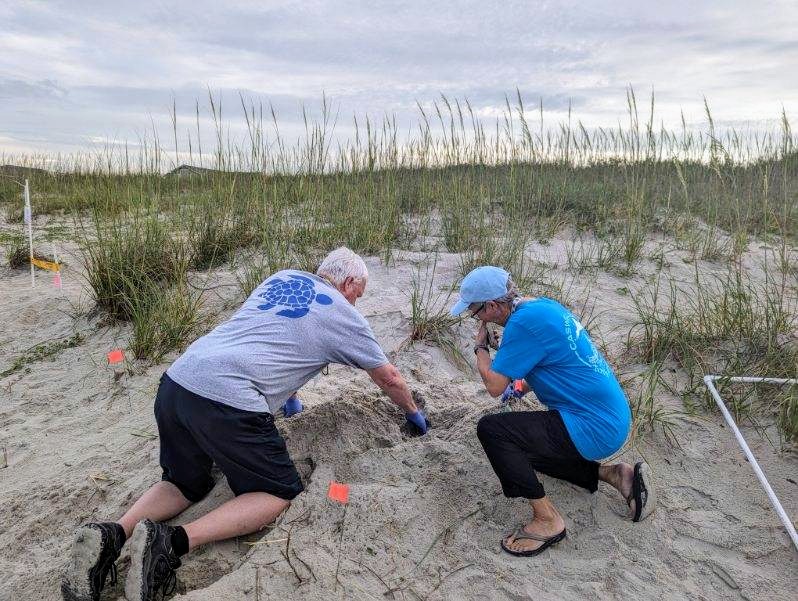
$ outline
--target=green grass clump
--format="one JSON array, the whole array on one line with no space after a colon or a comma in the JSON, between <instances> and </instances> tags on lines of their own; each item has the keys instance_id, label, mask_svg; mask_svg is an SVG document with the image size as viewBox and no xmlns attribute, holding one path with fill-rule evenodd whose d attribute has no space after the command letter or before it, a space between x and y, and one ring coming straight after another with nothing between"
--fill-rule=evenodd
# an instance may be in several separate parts
<instances>
[{"instance_id":1,"label":"green grass clump","mask_svg":"<svg viewBox=\"0 0 798 601\"><path fill-rule=\"evenodd\" d=\"M8 266L12 269L22 269L30 266L30 256L27 244L23 236L18 236L9 241L6 245L6 255Z\"/></svg>"},{"instance_id":2,"label":"green grass clump","mask_svg":"<svg viewBox=\"0 0 798 601\"><path fill-rule=\"evenodd\" d=\"M31 264L30 257L30 251L27 238L25 236L15 235L5 243L6 257L9 268L17 270L25 269L29 269ZM43 254L39 252L34 247L33 258L50 262L55 262L55 258L51 255ZM42 269L38 267L35 269Z\"/></svg>"},{"instance_id":3,"label":"green grass clump","mask_svg":"<svg viewBox=\"0 0 798 601\"><path fill-rule=\"evenodd\" d=\"M189 266L193 269L206 269L218 266L229 261L236 249L251 245L254 240L254 235L243 222L230 222L209 214L196 228L190 231L189 242L191 253L189 260Z\"/></svg>"},{"instance_id":4,"label":"green grass clump","mask_svg":"<svg viewBox=\"0 0 798 601\"><path fill-rule=\"evenodd\" d=\"M514 226L506 228L502 231L492 232L486 225L476 245L460 253L459 266L460 275L464 276L477 267L485 265L491 265L501 267L511 274L517 284L524 281L530 263L525 254L526 248L529 238L529 233L522 227Z\"/></svg>"},{"instance_id":5,"label":"green grass clump","mask_svg":"<svg viewBox=\"0 0 798 601\"><path fill-rule=\"evenodd\" d=\"M680 287L671 281L665 291L661 290L659 281L646 292L634 298L639 323L629 336L629 345L647 362L674 361L686 371L689 381L682 392L689 410L701 405L708 409L715 407L704 391L702 377L706 374L793 378L798 376L798 346L794 339L798 317L796 298L784 280L766 278L760 285L752 282L739 264L722 276L714 275L702 276L696 269L694 282L688 287ZM773 409L780 419L787 440L798 440L798 431L795 427L795 401L791 391L774 387L759 395L751 386L738 388L730 398L730 408L739 415L756 419L766 408ZM759 402L750 402L756 393Z\"/></svg>"},{"instance_id":6,"label":"green grass clump","mask_svg":"<svg viewBox=\"0 0 798 601\"><path fill-rule=\"evenodd\" d=\"M151 282L136 290L132 296L126 297L126 311L132 323L133 331L129 347L136 359L147 359L155 363L160 362L166 354L174 350L180 350L190 342L199 330L201 323L200 313L201 295L192 291L182 282L172 286L165 286L157 282Z\"/></svg>"},{"instance_id":7,"label":"green grass clump","mask_svg":"<svg viewBox=\"0 0 798 601\"><path fill-rule=\"evenodd\" d=\"M96 303L114 320L131 321L133 331L130 347L135 357L158 362L170 351L181 349L199 329L201 297L189 288L187 278L191 255L187 244L177 236L171 225L150 214L136 214L124 221L115 218L109 222L94 219L92 230L84 230L83 257L87 280L93 292Z\"/></svg>"},{"instance_id":8,"label":"green grass clump","mask_svg":"<svg viewBox=\"0 0 798 601\"><path fill-rule=\"evenodd\" d=\"M667 441L679 444L675 434L676 420L680 412L664 408L658 401L658 394L661 382L662 364L656 361L647 366L646 370L640 375L640 381L637 393L629 400L632 413L632 439L643 436L648 432L660 431Z\"/></svg>"},{"instance_id":9,"label":"green grass clump","mask_svg":"<svg viewBox=\"0 0 798 601\"><path fill-rule=\"evenodd\" d=\"M476 213L469 207L458 203L444 208L441 220L444 242L449 252L457 253L471 251L478 249L493 237L485 222L485 215Z\"/></svg>"},{"instance_id":10,"label":"green grass clump","mask_svg":"<svg viewBox=\"0 0 798 601\"><path fill-rule=\"evenodd\" d=\"M25 351L13 361L9 368L0 373L0 378L6 377L26 368L29 364L40 361L53 356L65 349L77 347L85 341L83 337L80 333L76 333L71 336L66 338L47 342L35 345Z\"/></svg>"},{"instance_id":11,"label":"green grass clump","mask_svg":"<svg viewBox=\"0 0 798 601\"><path fill-rule=\"evenodd\" d=\"M786 396L780 404L779 423L781 431L788 434L788 438L794 442L798 439L796 435L798 432L798 386L792 385L787 392Z\"/></svg>"},{"instance_id":12,"label":"green grass clump","mask_svg":"<svg viewBox=\"0 0 798 601\"><path fill-rule=\"evenodd\" d=\"M646 238L644 229L640 225L628 224L622 232L616 233L611 230L596 240L580 238L566 248L567 267L579 273L594 273L599 270L609 272L619 276L626 277L633 275L635 271L635 266L642 256Z\"/></svg>"},{"instance_id":13,"label":"green grass clump","mask_svg":"<svg viewBox=\"0 0 798 601\"><path fill-rule=\"evenodd\" d=\"M416 342L423 341L441 348L452 361L461 368L467 368L468 364L459 347L455 329L460 320L449 313L451 290L444 294L434 290L434 279L437 263L437 255L432 262L427 262L423 271L420 265L412 280L410 299L411 315L410 320L411 330L407 343L411 345Z\"/></svg>"},{"instance_id":14,"label":"green grass clump","mask_svg":"<svg viewBox=\"0 0 798 601\"><path fill-rule=\"evenodd\" d=\"M95 221L93 229L88 232L84 231L83 258L88 283L93 292L96 303L114 319L127 320L132 319L131 308L137 305L134 301L141 290L146 290L153 286L168 285L184 278L187 267L186 249L184 243L171 232L168 227L152 215L135 215L128 223L116 219L109 223Z\"/></svg>"}]
</instances>

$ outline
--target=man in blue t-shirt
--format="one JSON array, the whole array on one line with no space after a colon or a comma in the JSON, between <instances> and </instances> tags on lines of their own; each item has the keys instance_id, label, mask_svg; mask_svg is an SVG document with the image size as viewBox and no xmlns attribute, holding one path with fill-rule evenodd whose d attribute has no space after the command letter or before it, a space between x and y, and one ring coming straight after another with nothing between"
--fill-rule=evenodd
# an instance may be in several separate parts
<instances>
[{"instance_id":1,"label":"man in blue t-shirt","mask_svg":"<svg viewBox=\"0 0 798 601\"><path fill-rule=\"evenodd\" d=\"M601 465L598 461L617 453L623 446L631 428L631 414L625 395L606 360L596 348L580 321L558 302L545 298L521 299L508 273L499 267L483 266L473 270L461 281L461 298L451 311L454 316L470 310L471 316L481 321L474 348L479 372L488 391L494 397L520 395L532 390L549 411L504 412L485 416L478 423L477 434L507 497L523 497L529 499L534 515L533 519L502 540L501 547L510 554L521 556L536 555L566 537L565 523L537 478L535 471L568 481L592 492L597 490L599 480L609 483L622 494L631 510L631 518L636 522L648 516L655 506L650 470L646 463ZM505 327L495 358L491 362L487 322Z\"/></svg>"}]
</instances>

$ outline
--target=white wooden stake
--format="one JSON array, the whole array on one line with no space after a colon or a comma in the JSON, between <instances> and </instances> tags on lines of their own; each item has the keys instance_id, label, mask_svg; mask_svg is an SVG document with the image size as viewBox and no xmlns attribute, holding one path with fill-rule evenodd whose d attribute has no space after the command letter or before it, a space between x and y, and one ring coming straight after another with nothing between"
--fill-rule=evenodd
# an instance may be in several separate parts
<instances>
[{"instance_id":1,"label":"white wooden stake","mask_svg":"<svg viewBox=\"0 0 798 601\"><path fill-rule=\"evenodd\" d=\"M28 226L29 249L30 259L31 281L31 287L35 288L35 279L33 259L32 232L32 211L30 201L29 183L27 179L25 179L24 194L25 199L24 214L24 220Z\"/></svg>"}]
</instances>

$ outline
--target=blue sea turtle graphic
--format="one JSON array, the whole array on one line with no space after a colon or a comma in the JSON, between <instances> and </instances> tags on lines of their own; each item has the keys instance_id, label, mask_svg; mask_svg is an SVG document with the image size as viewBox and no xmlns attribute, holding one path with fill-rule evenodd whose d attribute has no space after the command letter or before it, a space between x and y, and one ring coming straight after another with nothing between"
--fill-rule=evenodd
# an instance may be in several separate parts
<instances>
[{"instance_id":1,"label":"blue sea turtle graphic","mask_svg":"<svg viewBox=\"0 0 798 601\"><path fill-rule=\"evenodd\" d=\"M292 318L300 318L307 314L310 306L314 301L326 306L333 302L332 298L324 294L316 293L313 280L304 276L294 275L289 275L287 280L273 277L266 285L266 290L256 296L264 299L266 303L258 305L258 309L266 311L278 306L288 307L277 312L277 315Z\"/></svg>"}]
</instances>

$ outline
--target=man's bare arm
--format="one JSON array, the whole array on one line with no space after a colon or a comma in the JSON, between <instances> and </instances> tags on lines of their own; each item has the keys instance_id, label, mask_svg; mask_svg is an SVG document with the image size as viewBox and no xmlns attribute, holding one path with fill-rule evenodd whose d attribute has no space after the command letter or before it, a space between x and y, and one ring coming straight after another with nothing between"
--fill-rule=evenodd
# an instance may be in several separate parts
<instances>
[{"instance_id":1,"label":"man's bare arm","mask_svg":"<svg viewBox=\"0 0 798 601\"><path fill-rule=\"evenodd\" d=\"M485 386L489 394L493 397L497 397L502 394L510 382L510 378L496 372L491 369L491 358L489 352L480 348L477 352L477 366Z\"/></svg>"},{"instance_id":2,"label":"man's bare arm","mask_svg":"<svg viewBox=\"0 0 798 601\"><path fill-rule=\"evenodd\" d=\"M388 395L392 402L401 408L407 413L411 413L419 410L412 398L411 392L397 368L393 364L389 363L380 367L366 371L376 385Z\"/></svg>"}]
</instances>

